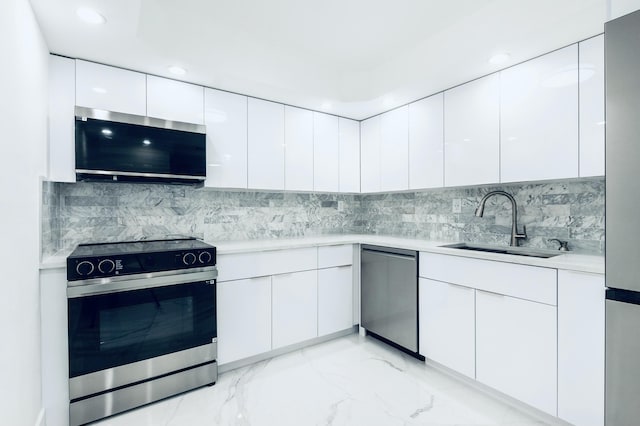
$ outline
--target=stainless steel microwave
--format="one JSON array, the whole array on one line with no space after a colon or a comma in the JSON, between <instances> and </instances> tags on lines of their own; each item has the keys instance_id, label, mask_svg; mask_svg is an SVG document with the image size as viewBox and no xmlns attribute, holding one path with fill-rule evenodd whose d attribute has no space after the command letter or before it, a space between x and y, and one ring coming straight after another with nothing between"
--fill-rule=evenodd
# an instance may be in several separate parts
<instances>
[{"instance_id":1,"label":"stainless steel microwave","mask_svg":"<svg viewBox=\"0 0 640 426\"><path fill-rule=\"evenodd\" d=\"M81 181L110 181L200 184L206 179L206 126L85 108L75 107L75 148L76 180Z\"/></svg>"}]
</instances>

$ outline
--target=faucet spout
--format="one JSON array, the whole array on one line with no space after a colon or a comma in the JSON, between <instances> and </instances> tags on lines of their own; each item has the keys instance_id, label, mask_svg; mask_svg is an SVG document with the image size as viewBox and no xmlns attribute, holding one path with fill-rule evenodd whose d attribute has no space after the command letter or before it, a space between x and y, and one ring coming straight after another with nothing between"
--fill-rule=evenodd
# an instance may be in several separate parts
<instances>
[{"instance_id":1,"label":"faucet spout","mask_svg":"<svg viewBox=\"0 0 640 426\"><path fill-rule=\"evenodd\" d=\"M500 195L504 196L510 200L512 209L512 222L511 237L510 246L518 246L520 239L527 239L526 230L526 226L523 226L523 234L518 233L517 228L517 205L514 197L510 194L504 191L497 190L499 191L492 191L486 194L481 200L474 214L478 217L483 217L485 205L487 200L491 197L495 195Z\"/></svg>"}]
</instances>

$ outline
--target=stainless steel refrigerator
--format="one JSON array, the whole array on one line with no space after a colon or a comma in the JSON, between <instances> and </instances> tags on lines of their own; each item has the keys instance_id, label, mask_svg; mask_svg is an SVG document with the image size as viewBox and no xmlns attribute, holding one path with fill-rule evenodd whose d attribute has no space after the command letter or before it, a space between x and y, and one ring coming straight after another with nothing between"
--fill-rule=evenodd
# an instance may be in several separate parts
<instances>
[{"instance_id":1,"label":"stainless steel refrigerator","mask_svg":"<svg viewBox=\"0 0 640 426\"><path fill-rule=\"evenodd\" d=\"M605 28L606 90L606 283L606 380L605 421L606 426L627 426L640 424L640 99L640 10L606 23Z\"/></svg>"}]
</instances>

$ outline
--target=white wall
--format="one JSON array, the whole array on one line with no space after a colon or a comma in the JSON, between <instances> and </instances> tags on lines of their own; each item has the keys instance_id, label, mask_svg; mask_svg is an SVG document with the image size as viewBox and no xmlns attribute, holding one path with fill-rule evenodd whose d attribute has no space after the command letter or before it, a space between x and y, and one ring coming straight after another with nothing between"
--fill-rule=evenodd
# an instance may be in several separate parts
<instances>
[{"instance_id":1,"label":"white wall","mask_svg":"<svg viewBox=\"0 0 640 426\"><path fill-rule=\"evenodd\" d=\"M640 9L640 0L607 0L607 14L608 20L614 19L632 12L636 10Z\"/></svg>"},{"instance_id":2,"label":"white wall","mask_svg":"<svg viewBox=\"0 0 640 426\"><path fill-rule=\"evenodd\" d=\"M0 16L0 54L2 61L0 68L0 267L2 272L0 276L0 424L7 425L28 426L35 425L41 412L40 335L40 311L38 274L39 252L39 176L44 175L47 131L47 67L48 51L33 14L28 0L2 0Z\"/></svg>"}]
</instances>

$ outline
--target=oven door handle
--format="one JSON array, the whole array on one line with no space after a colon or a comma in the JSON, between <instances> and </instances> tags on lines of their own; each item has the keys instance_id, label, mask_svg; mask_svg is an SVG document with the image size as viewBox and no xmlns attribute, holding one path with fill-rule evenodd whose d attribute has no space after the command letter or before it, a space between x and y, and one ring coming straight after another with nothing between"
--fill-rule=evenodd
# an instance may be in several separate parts
<instances>
[{"instance_id":1,"label":"oven door handle","mask_svg":"<svg viewBox=\"0 0 640 426\"><path fill-rule=\"evenodd\" d=\"M204 281L209 281L213 284L218 275L216 267L210 267L205 270L201 270L196 272L190 271L174 271L170 274L162 273L152 273L92 280L92 284L74 285L68 285L67 290L67 298L76 298L91 295L107 294L117 292L174 285L187 284Z\"/></svg>"}]
</instances>

